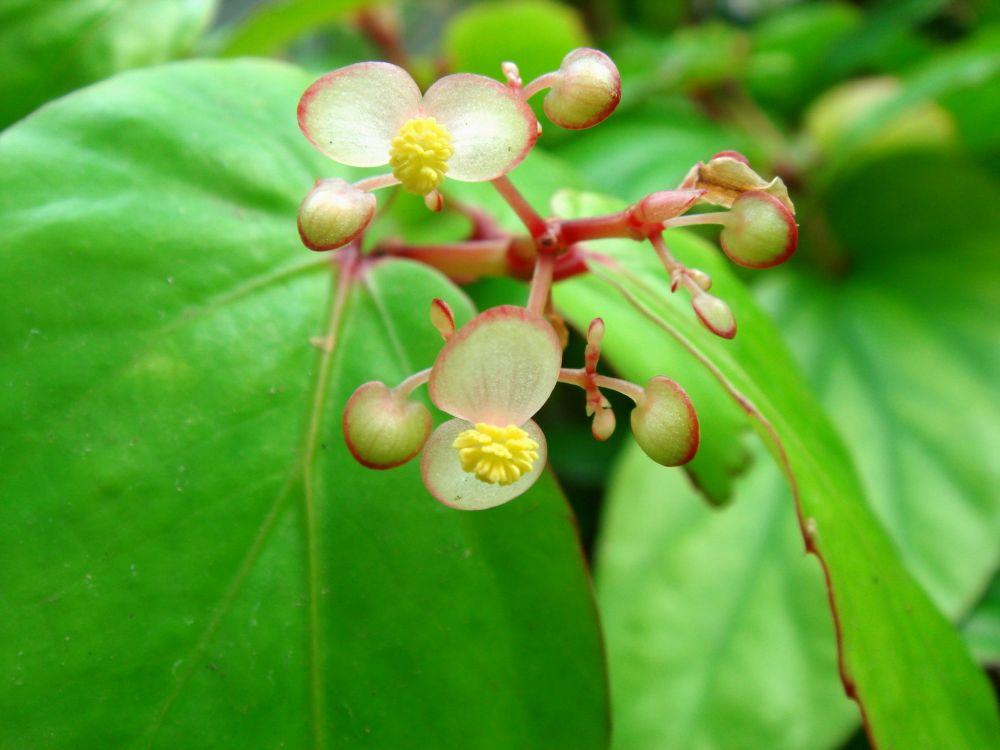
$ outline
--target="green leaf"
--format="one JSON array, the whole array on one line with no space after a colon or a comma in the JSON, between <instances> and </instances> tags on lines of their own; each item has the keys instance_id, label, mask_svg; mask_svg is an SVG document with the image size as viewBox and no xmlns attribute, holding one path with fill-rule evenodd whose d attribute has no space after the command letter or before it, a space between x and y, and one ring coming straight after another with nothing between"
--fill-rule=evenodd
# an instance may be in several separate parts
<instances>
[{"instance_id":1,"label":"green leaf","mask_svg":"<svg viewBox=\"0 0 1000 750\"><path fill-rule=\"evenodd\" d=\"M976 608L963 624L962 630L966 640L975 655L980 661L993 666L994 670L1000 665L1000 575L997 575Z\"/></svg>"},{"instance_id":2,"label":"green leaf","mask_svg":"<svg viewBox=\"0 0 1000 750\"><path fill-rule=\"evenodd\" d=\"M44 102L121 70L153 64L184 54L208 25L215 11L216 0L134 0L127 2L112 0L58 0L46 2L31 0L0 0L0 108L0 128L33 111Z\"/></svg>"},{"instance_id":3,"label":"green leaf","mask_svg":"<svg viewBox=\"0 0 1000 750\"><path fill-rule=\"evenodd\" d=\"M752 30L752 52L747 75L747 84L752 94L764 104L778 108L787 115L794 112L837 77L823 64L825 56L838 44L849 38L862 24L862 14L855 6L842 2L817 2L788 7L770 16L754 26Z\"/></svg>"},{"instance_id":4,"label":"green leaf","mask_svg":"<svg viewBox=\"0 0 1000 750\"><path fill-rule=\"evenodd\" d=\"M592 183L617 196L632 201L652 192L676 187L695 163L723 150L753 151L745 136L715 124L698 115L673 112L669 116L652 113L640 113L628 116L615 113L603 126L577 134L558 149L558 155L577 169Z\"/></svg>"},{"instance_id":5,"label":"green leaf","mask_svg":"<svg viewBox=\"0 0 1000 750\"><path fill-rule=\"evenodd\" d=\"M473 313L462 293L435 272L401 261L345 266L302 249L294 227L295 207L316 176L334 171L297 132L293 111L309 77L288 66L250 61L188 63L126 74L60 101L0 136L0 419L6 427L0 457L0 525L12 530L0 562L6 616L1 625L0 745L14 747L351 747L602 748L608 727L600 636L570 513L549 476L519 500L493 512L465 513L441 506L424 491L415 463L387 472L366 471L350 458L340 433L340 410L351 390L369 378L392 382L431 362L441 344L425 313L432 295L449 300L461 323ZM312 336L330 336L328 352L309 344Z\"/></svg>"},{"instance_id":6,"label":"green leaf","mask_svg":"<svg viewBox=\"0 0 1000 750\"><path fill-rule=\"evenodd\" d=\"M668 282L652 254L627 241L608 241L599 250L618 265L590 264L596 275L565 282L556 289L556 303L578 327L605 310L608 289L619 289L641 313L629 327L615 329L610 323L605 341L609 360L631 379L638 375L629 367L629 353L648 350L656 341L663 354L700 362L733 398L743 403L762 437L792 484L807 546L819 556L828 575L834 612L839 623L840 657L846 686L857 696L877 747L988 747L1000 738L1000 731L989 687L948 623L905 571L888 537L873 515L846 448L805 385L771 321L759 311L715 249L681 234L672 238L675 252L684 263L707 271L715 281L713 291L732 305L741 331L731 343L713 336L698 325L686 302L668 294ZM658 721L669 723L669 714L660 712ZM663 373L673 377L677 366ZM687 389L688 380L677 378Z\"/></svg>"},{"instance_id":7,"label":"green leaf","mask_svg":"<svg viewBox=\"0 0 1000 750\"><path fill-rule=\"evenodd\" d=\"M739 481L734 504L723 512L706 506L682 473L657 466L634 445L622 456L610 486L597 555L598 593L606 632L613 685L616 747L638 750L657 748L832 748L854 728L858 715L838 684L834 629L824 594L822 572L814 561L805 557L788 486L773 463L760 454L748 475Z\"/></svg>"},{"instance_id":8,"label":"green leaf","mask_svg":"<svg viewBox=\"0 0 1000 750\"><path fill-rule=\"evenodd\" d=\"M221 33L216 41L220 47L219 54L223 56L239 56L254 55L267 56L279 54L292 42L305 33L338 21L349 13L374 4L373 0L271 0L253 8L249 14Z\"/></svg>"},{"instance_id":9,"label":"green leaf","mask_svg":"<svg viewBox=\"0 0 1000 750\"><path fill-rule=\"evenodd\" d=\"M943 611L957 618L977 599L1000 562L1000 501L995 447L1000 443L1000 414L994 398L1000 370L995 351L1000 265L996 260L997 228L983 218L1000 202L1000 185L982 170L950 155L921 155L878 162L837 186L827 205L832 233L852 252L852 265L843 277L830 279L804 274L770 274L758 287L759 297L780 323L796 355L848 444L874 509L890 532L909 569Z\"/></svg>"},{"instance_id":10,"label":"green leaf","mask_svg":"<svg viewBox=\"0 0 1000 750\"><path fill-rule=\"evenodd\" d=\"M589 45L588 35L576 11L562 4L548 0L507 0L482 3L471 6L455 17L445 29L443 45L449 66L456 71L477 73L496 78L501 76L500 65L501 61L512 61L517 64L525 84L539 75L557 69L563 57L574 48Z\"/></svg>"}]
</instances>

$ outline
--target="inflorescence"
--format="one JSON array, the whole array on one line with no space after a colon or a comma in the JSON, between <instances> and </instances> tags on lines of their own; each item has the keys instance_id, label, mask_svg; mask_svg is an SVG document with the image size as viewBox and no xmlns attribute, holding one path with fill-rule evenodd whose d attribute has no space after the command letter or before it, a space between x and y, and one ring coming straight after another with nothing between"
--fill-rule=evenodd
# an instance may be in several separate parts
<instances>
[{"instance_id":1,"label":"inflorescence","mask_svg":"<svg viewBox=\"0 0 1000 750\"><path fill-rule=\"evenodd\" d=\"M793 205L781 179L764 180L738 152L723 152L695 165L677 188L652 193L618 213L574 219L543 218L505 176L528 155L542 130L527 100L544 91L543 111L556 126L573 130L594 127L613 113L621 97L620 74L610 57L595 49L570 51L557 69L524 85L515 63L501 65L506 83L469 73L444 76L423 93L404 69L381 61L354 64L322 76L305 91L298 106L299 128L318 149L339 163L359 167L388 167L392 170L351 183L337 178L319 179L299 208L298 226L303 243L312 250L358 249L376 210L375 190L397 185L422 197L431 211L443 209L445 181L490 182L522 221L526 233L512 236L476 210L460 206L473 220L473 236L459 243L428 245L383 244L375 251L422 261L461 281L489 274L531 278L528 304L491 307L457 330L453 313L442 299L429 300L431 320L445 342L432 367L413 374L394 388L377 381L362 384L346 402L342 430L351 453L363 465L380 470L399 466L422 452L421 467L425 486L441 502L460 509L484 509L507 502L530 488L547 461L545 437L533 418L560 381L582 388L594 438L605 441L615 431L616 418L602 390L616 390L634 401L630 423L635 440L649 457L665 466L679 466L693 459L700 441L697 415L685 391L671 379L658 375L643 386L597 373L605 325L599 317L589 325L583 368L564 368L565 327L551 306L552 283L589 270L587 244L611 237L647 241L669 274L672 293L684 288L700 321L718 337L733 338L737 323L727 303L709 293L713 280L702 271L682 265L671 253L662 234L667 228L698 224L721 224L720 243L725 254L738 265L763 270L790 258L798 240ZM435 429L428 406L411 395L426 382L432 403L452 417ZM690 208L707 203L724 210L689 214Z\"/></svg>"}]
</instances>

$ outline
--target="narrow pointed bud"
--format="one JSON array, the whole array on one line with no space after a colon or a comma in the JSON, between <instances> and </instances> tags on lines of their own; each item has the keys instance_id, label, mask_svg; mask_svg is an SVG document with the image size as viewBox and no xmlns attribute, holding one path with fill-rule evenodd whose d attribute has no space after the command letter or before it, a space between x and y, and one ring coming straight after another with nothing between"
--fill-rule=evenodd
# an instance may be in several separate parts
<instances>
[{"instance_id":1,"label":"narrow pointed bud","mask_svg":"<svg viewBox=\"0 0 1000 750\"><path fill-rule=\"evenodd\" d=\"M660 223L685 213L706 191L699 189L677 189L679 190L657 191L640 200L633 210L632 215L636 220L645 223Z\"/></svg>"},{"instance_id":2,"label":"narrow pointed bud","mask_svg":"<svg viewBox=\"0 0 1000 750\"><path fill-rule=\"evenodd\" d=\"M435 189L426 194L424 197L425 206L431 211L437 213L443 209L444 201L443 196L439 191Z\"/></svg>"},{"instance_id":3,"label":"narrow pointed bud","mask_svg":"<svg viewBox=\"0 0 1000 750\"><path fill-rule=\"evenodd\" d=\"M794 206L783 181L777 177L767 181L755 172L746 162L746 158L736 152L721 152L705 163L698 163L689 172L680 186L683 189L700 189L704 191L701 200L709 204L731 207L738 197L745 192L754 190L767 192L781 201L790 212L794 214Z\"/></svg>"},{"instance_id":4,"label":"narrow pointed bud","mask_svg":"<svg viewBox=\"0 0 1000 750\"><path fill-rule=\"evenodd\" d=\"M703 291L708 291L712 285L712 279L707 273L695 268L687 268L685 272L688 277Z\"/></svg>"},{"instance_id":5,"label":"narrow pointed bud","mask_svg":"<svg viewBox=\"0 0 1000 750\"><path fill-rule=\"evenodd\" d=\"M350 451L358 462L369 468L386 469L398 466L410 460L421 450L431 431L432 421L429 410L421 403L412 401L390 389L384 383L373 381L360 386L352 395L345 406L342 422L344 437Z\"/></svg>"},{"instance_id":6,"label":"narrow pointed bud","mask_svg":"<svg viewBox=\"0 0 1000 750\"><path fill-rule=\"evenodd\" d=\"M455 333L455 320L453 312L447 302L438 298L434 298L431 303L430 310L430 319L432 324L442 337L446 341Z\"/></svg>"},{"instance_id":7,"label":"narrow pointed bud","mask_svg":"<svg viewBox=\"0 0 1000 750\"><path fill-rule=\"evenodd\" d=\"M686 392L675 382L663 376L656 376L647 383L643 393L631 415L631 423L633 436L642 449L651 459L665 466L679 466L691 460L697 451L699 443L699 427L696 412Z\"/></svg>"},{"instance_id":8,"label":"narrow pointed bud","mask_svg":"<svg viewBox=\"0 0 1000 750\"><path fill-rule=\"evenodd\" d=\"M719 238L721 247L728 257L738 264L753 269L773 268L791 257L797 246L798 231L794 217L782 202L771 194L761 191L749 191L740 195L733 204Z\"/></svg>"},{"instance_id":9,"label":"narrow pointed bud","mask_svg":"<svg viewBox=\"0 0 1000 750\"><path fill-rule=\"evenodd\" d=\"M731 339L736 335L737 326L732 311L724 301L710 294L704 293L693 296L691 301L693 309L702 323L711 331L722 338Z\"/></svg>"},{"instance_id":10,"label":"narrow pointed bud","mask_svg":"<svg viewBox=\"0 0 1000 750\"><path fill-rule=\"evenodd\" d=\"M358 189L340 178L318 180L301 204L298 213L298 230L303 243L310 249L317 251L333 250L348 244L363 232L373 217L377 201L372 194Z\"/></svg>"},{"instance_id":11,"label":"narrow pointed bud","mask_svg":"<svg viewBox=\"0 0 1000 750\"><path fill-rule=\"evenodd\" d=\"M592 434L595 439L599 441L605 441L611 437L616 427L616 419L614 411L608 406L603 406L594 413L592 423Z\"/></svg>"},{"instance_id":12,"label":"narrow pointed bud","mask_svg":"<svg viewBox=\"0 0 1000 750\"><path fill-rule=\"evenodd\" d=\"M621 82L619 73L613 61L605 53L589 48L579 48L568 53L563 60L552 85L543 102L543 108L547 117L559 127L572 130L589 128L606 119L616 108L621 98Z\"/></svg>"}]
</instances>

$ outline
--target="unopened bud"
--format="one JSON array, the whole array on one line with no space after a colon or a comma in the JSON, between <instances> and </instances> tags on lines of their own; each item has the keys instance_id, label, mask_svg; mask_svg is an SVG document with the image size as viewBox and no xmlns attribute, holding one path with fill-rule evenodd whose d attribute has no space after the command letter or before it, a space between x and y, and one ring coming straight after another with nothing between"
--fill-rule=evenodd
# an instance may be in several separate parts
<instances>
[{"instance_id":1,"label":"unopened bud","mask_svg":"<svg viewBox=\"0 0 1000 750\"><path fill-rule=\"evenodd\" d=\"M578 48L567 54L561 64L554 83L544 99L543 108L548 118L557 125L566 129L585 129L598 124L610 115L618 105L621 95L620 75L613 61L605 53L589 48Z\"/></svg>"},{"instance_id":2,"label":"unopened bud","mask_svg":"<svg viewBox=\"0 0 1000 750\"><path fill-rule=\"evenodd\" d=\"M430 310L430 319L432 324L446 342L454 333L456 328L454 314L449 304L440 298L434 298L431 303Z\"/></svg>"},{"instance_id":3,"label":"unopened bud","mask_svg":"<svg viewBox=\"0 0 1000 750\"><path fill-rule=\"evenodd\" d=\"M331 250L344 246L356 238L370 224L377 202L372 194L358 189L341 179L332 178L317 181L300 206L298 214L298 228L301 239L308 248L318 251Z\"/></svg>"},{"instance_id":4,"label":"unopened bud","mask_svg":"<svg viewBox=\"0 0 1000 750\"><path fill-rule=\"evenodd\" d=\"M646 223L657 223L669 220L684 213L704 194L704 190L696 189L677 189L679 190L658 191L644 197L633 210L633 215L636 220Z\"/></svg>"},{"instance_id":5,"label":"unopened bud","mask_svg":"<svg viewBox=\"0 0 1000 750\"><path fill-rule=\"evenodd\" d=\"M699 427L696 412L686 392L675 382L663 376L656 376L647 383L643 395L631 413L631 423L633 436L641 448L651 459L665 466L679 466L691 460L697 451L699 443Z\"/></svg>"},{"instance_id":6,"label":"unopened bud","mask_svg":"<svg viewBox=\"0 0 1000 750\"><path fill-rule=\"evenodd\" d=\"M704 291L706 291L710 289L712 285L712 279L707 273L695 268L685 268L685 273L698 287Z\"/></svg>"},{"instance_id":7,"label":"unopened bud","mask_svg":"<svg viewBox=\"0 0 1000 750\"><path fill-rule=\"evenodd\" d=\"M740 194L726 217L726 222L720 234L720 244L726 255L736 263L749 268L762 269L778 265L791 257L797 247L798 231L794 216L779 199L764 191L751 191Z\"/></svg>"},{"instance_id":8,"label":"unopened bud","mask_svg":"<svg viewBox=\"0 0 1000 750\"><path fill-rule=\"evenodd\" d=\"M343 414L343 433L349 450L358 462L370 468L386 469L401 465L414 457L421 449L429 436L432 426L431 415L426 406L396 393L381 382L373 381L360 386L352 395L348 401Z\"/></svg>"},{"instance_id":9,"label":"unopened bud","mask_svg":"<svg viewBox=\"0 0 1000 750\"><path fill-rule=\"evenodd\" d=\"M710 294L704 293L694 296L691 301L693 309L702 323L711 331L722 338L731 339L736 335L736 321L730 308L724 301Z\"/></svg>"},{"instance_id":10,"label":"unopened bud","mask_svg":"<svg viewBox=\"0 0 1000 750\"><path fill-rule=\"evenodd\" d=\"M731 152L721 152L705 163L698 163L688 173L681 185L685 189L700 189L704 191L701 200L710 204L731 207L738 197L746 191L757 190L769 193L782 202L790 212L794 214L794 206L783 181L777 176L768 182L749 167L744 156L735 152L735 156L728 155Z\"/></svg>"},{"instance_id":11,"label":"unopened bud","mask_svg":"<svg viewBox=\"0 0 1000 750\"><path fill-rule=\"evenodd\" d=\"M603 407L594 412L592 423L592 434L595 439L599 441L605 441L611 437L616 427L616 420L614 412L610 407Z\"/></svg>"}]
</instances>

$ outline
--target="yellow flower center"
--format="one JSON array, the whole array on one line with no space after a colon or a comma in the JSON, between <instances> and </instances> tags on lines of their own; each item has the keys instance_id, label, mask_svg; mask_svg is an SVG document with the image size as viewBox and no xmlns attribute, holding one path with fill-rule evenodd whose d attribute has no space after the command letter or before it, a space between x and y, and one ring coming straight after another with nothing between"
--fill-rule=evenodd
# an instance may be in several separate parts
<instances>
[{"instance_id":1,"label":"yellow flower center","mask_svg":"<svg viewBox=\"0 0 1000 750\"><path fill-rule=\"evenodd\" d=\"M490 484L509 485L531 470L538 458L538 443L531 438L526 431L514 425L500 427L478 422L473 429L464 430L455 440L453 446L458 452L462 468L465 472L474 473L479 480Z\"/></svg>"},{"instance_id":2,"label":"yellow flower center","mask_svg":"<svg viewBox=\"0 0 1000 750\"><path fill-rule=\"evenodd\" d=\"M447 162L453 152L450 133L431 117L412 118L404 123L391 142L389 162L393 169L393 174L409 192L420 195L426 195L440 185L447 170Z\"/></svg>"}]
</instances>

